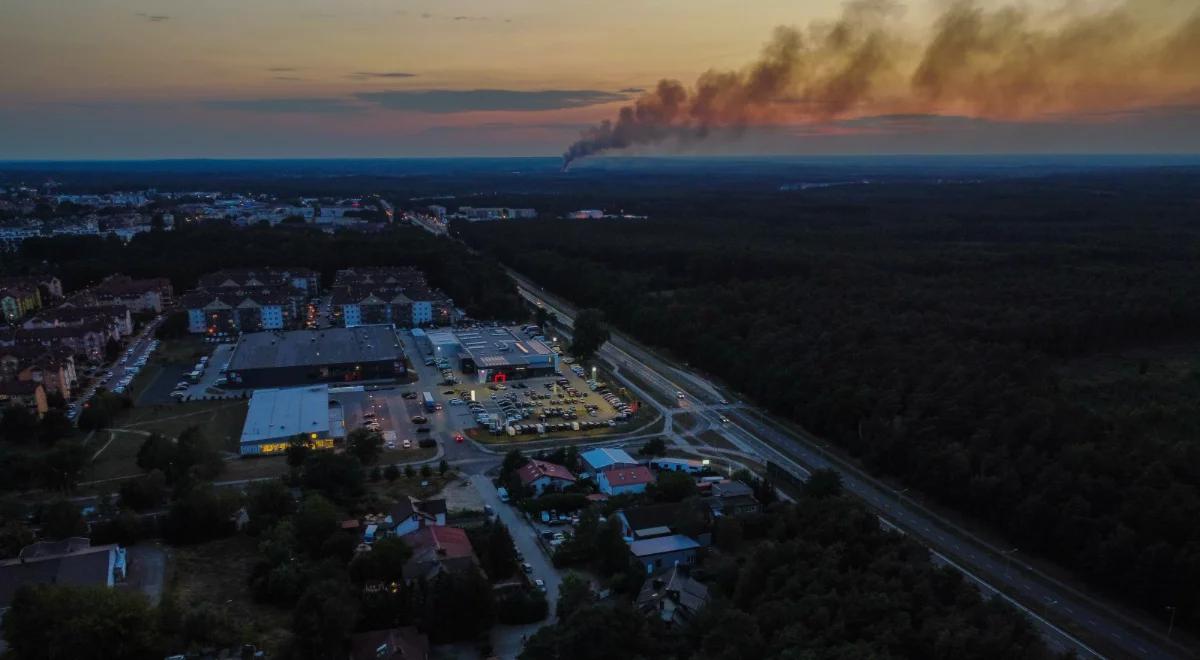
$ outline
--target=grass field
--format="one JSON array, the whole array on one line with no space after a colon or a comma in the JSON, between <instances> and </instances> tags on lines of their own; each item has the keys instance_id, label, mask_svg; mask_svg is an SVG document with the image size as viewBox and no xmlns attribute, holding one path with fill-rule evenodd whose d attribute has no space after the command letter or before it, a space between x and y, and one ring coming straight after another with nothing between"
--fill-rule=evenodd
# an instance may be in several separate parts
<instances>
[{"instance_id":1,"label":"grass field","mask_svg":"<svg viewBox=\"0 0 1200 660\"><path fill-rule=\"evenodd\" d=\"M146 437L140 433L123 432L117 428L99 432L88 447L95 457L91 465L85 473L83 481L97 481L142 474L136 463L136 456Z\"/></svg>"},{"instance_id":2,"label":"grass field","mask_svg":"<svg viewBox=\"0 0 1200 660\"><path fill-rule=\"evenodd\" d=\"M290 613L285 610L253 602L247 585L252 568L258 557L255 539L244 535L236 535L230 538L193 546L178 547L171 551L167 589L184 611L206 605L228 613L228 619L239 627L239 639L255 644L267 652L268 657L274 657L281 646L289 637Z\"/></svg>"},{"instance_id":3,"label":"grass field","mask_svg":"<svg viewBox=\"0 0 1200 660\"><path fill-rule=\"evenodd\" d=\"M688 431L692 429L696 426L697 419L692 413L682 412L683 413L678 413L673 416L673 422L674 428L680 431Z\"/></svg>"},{"instance_id":4,"label":"grass field","mask_svg":"<svg viewBox=\"0 0 1200 660\"><path fill-rule=\"evenodd\" d=\"M220 442L222 448L228 451L236 451L248 408L248 402L244 400L193 402L181 404L133 408L117 419L114 427L161 433L176 438L182 431L191 426L199 426L206 435Z\"/></svg>"},{"instance_id":5,"label":"grass field","mask_svg":"<svg viewBox=\"0 0 1200 660\"><path fill-rule=\"evenodd\" d=\"M730 442L718 432L714 430L709 429L699 433L696 437L701 442L710 446L725 449L736 449L737 447Z\"/></svg>"}]
</instances>

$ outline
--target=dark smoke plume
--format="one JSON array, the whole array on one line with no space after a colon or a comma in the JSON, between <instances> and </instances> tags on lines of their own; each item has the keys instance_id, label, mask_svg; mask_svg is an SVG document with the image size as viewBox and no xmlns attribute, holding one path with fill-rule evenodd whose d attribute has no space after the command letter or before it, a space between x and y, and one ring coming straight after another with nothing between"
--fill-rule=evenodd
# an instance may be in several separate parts
<instances>
[{"instance_id":1,"label":"dark smoke plume","mask_svg":"<svg viewBox=\"0 0 1200 660\"><path fill-rule=\"evenodd\" d=\"M1143 8L1154 3L1136 0L1110 11L1053 20L1036 19L1024 10L1009 7L989 12L966 0L950 6L937 21L925 43L911 43L889 27L902 11L889 0L860 0L848 3L841 18L832 24L817 24L804 31L778 27L757 61L742 71L706 71L690 90L678 81L665 80L619 111L617 118L588 129L563 154L564 169L577 159L607 151L674 140L681 142L702 139L717 130L730 131L757 124L825 121L850 116L896 113L953 113L989 119L1026 119L1058 113L1099 112L1194 99L1200 84L1200 12L1186 19L1174 29L1154 30Z\"/></svg>"}]
</instances>

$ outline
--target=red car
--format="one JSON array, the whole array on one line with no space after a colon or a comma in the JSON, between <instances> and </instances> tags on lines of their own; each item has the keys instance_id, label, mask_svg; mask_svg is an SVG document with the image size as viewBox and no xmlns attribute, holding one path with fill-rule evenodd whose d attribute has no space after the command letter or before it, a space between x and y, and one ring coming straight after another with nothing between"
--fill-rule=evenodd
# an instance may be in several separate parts
<instances>
[{"instance_id":1,"label":"red car","mask_svg":"<svg viewBox=\"0 0 1200 660\"><path fill-rule=\"evenodd\" d=\"M461 434L456 434L454 438L457 443L463 443L465 439L463 435Z\"/></svg>"}]
</instances>

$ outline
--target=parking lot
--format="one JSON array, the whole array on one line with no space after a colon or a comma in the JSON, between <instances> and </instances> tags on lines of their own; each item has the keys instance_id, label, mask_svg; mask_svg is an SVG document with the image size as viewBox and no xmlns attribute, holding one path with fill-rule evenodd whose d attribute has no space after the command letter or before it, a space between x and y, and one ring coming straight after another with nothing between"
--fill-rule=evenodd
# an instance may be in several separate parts
<instances>
[{"instance_id":1,"label":"parking lot","mask_svg":"<svg viewBox=\"0 0 1200 660\"><path fill-rule=\"evenodd\" d=\"M402 386L388 386L377 388L358 386L331 388L331 398L341 403L348 433L357 428L369 428L383 434L386 450L418 448L424 440L426 446L433 447L445 431L434 430L438 420L422 411L419 399L404 398L409 389Z\"/></svg>"}]
</instances>

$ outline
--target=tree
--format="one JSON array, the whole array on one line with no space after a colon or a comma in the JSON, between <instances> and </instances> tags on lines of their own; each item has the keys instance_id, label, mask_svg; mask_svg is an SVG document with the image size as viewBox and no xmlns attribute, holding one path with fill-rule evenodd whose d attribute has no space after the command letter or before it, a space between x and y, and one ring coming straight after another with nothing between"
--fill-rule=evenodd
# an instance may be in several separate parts
<instances>
[{"instance_id":1,"label":"tree","mask_svg":"<svg viewBox=\"0 0 1200 660\"><path fill-rule=\"evenodd\" d=\"M38 438L44 444L50 445L61 439L71 436L75 431L74 426L62 411L57 409L52 409L44 414L38 425Z\"/></svg>"},{"instance_id":2,"label":"tree","mask_svg":"<svg viewBox=\"0 0 1200 660\"><path fill-rule=\"evenodd\" d=\"M427 464L422 464L419 471L420 475L423 479L427 479L432 476L432 468Z\"/></svg>"},{"instance_id":3,"label":"tree","mask_svg":"<svg viewBox=\"0 0 1200 660\"><path fill-rule=\"evenodd\" d=\"M665 454L666 448L666 444L663 438L659 437L654 437L639 449L638 454L645 456L661 456Z\"/></svg>"},{"instance_id":4,"label":"tree","mask_svg":"<svg viewBox=\"0 0 1200 660\"><path fill-rule=\"evenodd\" d=\"M443 458L439 463L438 468L438 473L443 476L449 471L450 467L447 461Z\"/></svg>"},{"instance_id":5,"label":"tree","mask_svg":"<svg viewBox=\"0 0 1200 660\"><path fill-rule=\"evenodd\" d=\"M575 319L570 350L573 355L580 360L585 362L591 360L606 341L610 340L610 331L603 312L596 309L584 309L578 313Z\"/></svg>"},{"instance_id":6,"label":"tree","mask_svg":"<svg viewBox=\"0 0 1200 660\"><path fill-rule=\"evenodd\" d=\"M0 437L9 442L16 443L24 443L34 440L38 419L26 406L15 404L8 404L0 414Z\"/></svg>"},{"instance_id":7,"label":"tree","mask_svg":"<svg viewBox=\"0 0 1200 660\"><path fill-rule=\"evenodd\" d=\"M362 464L353 456L328 452L314 452L306 458L303 468L302 481L305 488L319 491L334 501L347 502L359 496L363 491L365 477Z\"/></svg>"},{"instance_id":8,"label":"tree","mask_svg":"<svg viewBox=\"0 0 1200 660\"><path fill-rule=\"evenodd\" d=\"M173 463L176 457L175 442L158 432L153 432L144 440L137 453L136 462L139 468L145 471L158 470L165 474L169 473L174 474L175 470Z\"/></svg>"},{"instance_id":9,"label":"tree","mask_svg":"<svg viewBox=\"0 0 1200 660\"><path fill-rule=\"evenodd\" d=\"M306 589L293 610L292 630L296 640L293 647L300 657L321 660L326 658L345 657L350 635L358 618L359 602L348 583L337 579L326 579L317 582Z\"/></svg>"},{"instance_id":10,"label":"tree","mask_svg":"<svg viewBox=\"0 0 1200 660\"><path fill-rule=\"evenodd\" d=\"M569 572L562 580L559 590L559 595L556 607L556 616L560 619L567 619L575 612L594 601L590 583L587 579L574 572Z\"/></svg>"},{"instance_id":11,"label":"tree","mask_svg":"<svg viewBox=\"0 0 1200 660\"><path fill-rule=\"evenodd\" d=\"M311 494L305 498L300 508L294 517L295 531L298 545L311 555L317 557L321 556L321 550L325 541L339 529L339 516L337 510L329 500L318 494Z\"/></svg>"},{"instance_id":12,"label":"tree","mask_svg":"<svg viewBox=\"0 0 1200 660\"><path fill-rule=\"evenodd\" d=\"M350 564L350 576L359 584L367 584L377 582L387 585L395 585L403 582L403 568L412 555L412 550L406 542L398 537L391 537L376 541L371 547L371 551L358 554Z\"/></svg>"},{"instance_id":13,"label":"tree","mask_svg":"<svg viewBox=\"0 0 1200 660\"><path fill-rule=\"evenodd\" d=\"M679 502L698 493L695 479L690 475L683 472L665 471L658 474L656 481L653 485L653 497L657 500L664 502Z\"/></svg>"},{"instance_id":14,"label":"tree","mask_svg":"<svg viewBox=\"0 0 1200 660\"><path fill-rule=\"evenodd\" d=\"M140 659L161 658L162 654L156 647L156 623L153 611L141 592L103 587L57 586L20 587L3 621L4 637L8 643L10 656L18 660L106 660L112 658Z\"/></svg>"},{"instance_id":15,"label":"tree","mask_svg":"<svg viewBox=\"0 0 1200 660\"><path fill-rule=\"evenodd\" d=\"M80 441L64 441L56 444L45 456L43 460L44 480L46 484L52 488L68 492L74 489L80 479L90 457Z\"/></svg>"},{"instance_id":16,"label":"tree","mask_svg":"<svg viewBox=\"0 0 1200 660\"><path fill-rule=\"evenodd\" d=\"M823 468L812 471L809 477L803 484L803 493L807 496L819 499L839 496L843 489L841 476L837 471L827 468Z\"/></svg>"},{"instance_id":17,"label":"tree","mask_svg":"<svg viewBox=\"0 0 1200 660\"><path fill-rule=\"evenodd\" d=\"M136 511L144 511L159 506L167 494L166 477L160 469L154 469L142 477L134 479L128 479L122 482L119 490L121 506L130 508Z\"/></svg>"},{"instance_id":18,"label":"tree","mask_svg":"<svg viewBox=\"0 0 1200 660\"><path fill-rule=\"evenodd\" d=\"M296 508L296 503L289 490L280 480L271 480L254 483L249 490L246 503L247 513L250 519L250 529L255 532L271 528L279 521L292 514Z\"/></svg>"},{"instance_id":19,"label":"tree","mask_svg":"<svg viewBox=\"0 0 1200 660\"><path fill-rule=\"evenodd\" d=\"M16 557L22 548L34 542L35 538L32 530L23 522L16 520L9 520L0 527L0 559L5 559Z\"/></svg>"},{"instance_id":20,"label":"tree","mask_svg":"<svg viewBox=\"0 0 1200 660\"><path fill-rule=\"evenodd\" d=\"M383 477L390 483L396 481L400 475L400 469L394 464L389 464L384 468Z\"/></svg>"},{"instance_id":21,"label":"tree","mask_svg":"<svg viewBox=\"0 0 1200 660\"><path fill-rule=\"evenodd\" d=\"M186 336L188 332L188 323L187 312L180 310L168 313L155 331L156 338L161 339L174 339Z\"/></svg>"},{"instance_id":22,"label":"tree","mask_svg":"<svg viewBox=\"0 0 1200 660\"><path fill-rule=\"evenodd\" d=\"M299 467L304 465L308 457L313 451L307 439L302 435L298 435L290 440L286 452L286 456L288 465L294 467Z\"/></svg>"},{"instance_id":23,"label":"tree","mask_svg":"<svg viewBox=\"0 0 1200 660\"><path fill-rule=\"evenodd\" d=\"M53 539L60 539L87 534L87 525L83 517L79 506L65 499L59 499L52 502L43 510L41 518L41 535L46 538Z\"/></svg>"},{"instance_id":24,"label":"tree","mask_svg":"<svg viewBox=\"0 0 1200 660\"><path fill-rule=\"evenodd\" d=\"M172 503L163 522L163 536L169 542L175 544L188 544L201 542L230 535L236 530L232 518L238 507L236 495L215 489L209 484L201 483L189 488Z\"/></svg>"},{"instance_id":25,"label":"tree","mask_svg":"<svg viewBox=\"0 0 1200 660\"><path fill-rule=\"evenodd\" d=\"M347 438L346 445L347 452L357 458L364 465L371 465L376 462L383 449L383 439L381 434L375 431L361 428L351 431Z\"/></svg>"},{"instance_id":26,"label":"tree","mask_svg":"<svg viewBox=\"0 0 1200 660\"><path fill-rule=\"evenodd\" d=\"M107 362L115 362L120 356L123 349L121 343L114 338L110 337L107 341L104 348L105 354L105 358Z\"/></svg>"}]
</instances>

